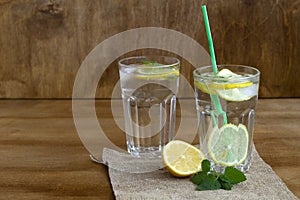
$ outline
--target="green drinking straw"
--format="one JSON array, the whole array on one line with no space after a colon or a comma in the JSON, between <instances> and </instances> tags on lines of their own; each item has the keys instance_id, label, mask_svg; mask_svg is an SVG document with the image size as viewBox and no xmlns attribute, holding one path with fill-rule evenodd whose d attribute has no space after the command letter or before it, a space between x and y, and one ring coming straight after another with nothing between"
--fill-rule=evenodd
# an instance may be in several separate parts
<instances>
[{"instance_id":1,"label":"green drinking straw","mask_svg":"<svg viewBox=\"0 0 300 200\"><path fill-rule=\"evenodd\" d=\"M218 71L216 61L213 44L210 28L208 17L206 7L204 4L202 7L202 10L204 18L205 25L208 41L211 58L213 70L214 74L217 75ZM223 111L217 94L211 94L211 98L213 103L214 104L217 111L218 115L222 114L223 116L224 124L227 124L227 119L226 112ZM214 121L214 125L216 125L216 120L213 120ZM214 117L212 118L214 119Z\"/></svg>"}]
</instances>

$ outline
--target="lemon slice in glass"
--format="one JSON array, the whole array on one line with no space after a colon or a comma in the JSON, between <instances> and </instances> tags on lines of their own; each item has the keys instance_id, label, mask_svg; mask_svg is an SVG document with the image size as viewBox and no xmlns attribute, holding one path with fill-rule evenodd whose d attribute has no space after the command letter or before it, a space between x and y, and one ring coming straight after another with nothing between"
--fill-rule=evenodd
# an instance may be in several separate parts
<instances>
[{"instance_id":1,"label":"lemon slice in glass","mask_svg":"<svg viewBox=\"0 0 300 200\"><path fill-rule=\"evenodd\" d=\"M227 124L218 129L217 126L213 128L208 140L208 152L212 160L217 164L225 166L231 166L238 165L244 162L247 156L248 150L248 146L249 138L247 128L242 123L237 126L231 124Z\"/></svg>"},{"instance_id":2,"label":"lemon slice in glass","mask_svg":"<svg viewBox=\"0 0 300 200\"><path fill-rule=\"evenodd\" d=\"M147 79L161 79L159 78L168 79L177 78L179 75L179 68L175 68L174 66L167 67L169 66L164 66L161 64L156 62L152 62L144 61L142 65L139 65L139 67L141 68L137 69L137 76L138 78Z\"/></svg>"},{"instance_id":3,"label":"lemon slice in glass","mask_svg":"<svg viewBox=\"0 0 300 200\"><path fill-rule=\"evenodd\" d=\"M216 83L206 84L203 82L201 82L195 81L195 84L202 92L210 94L212 93L216 93L219 90L227 90L239 88L243 88L248 87L253 85L253 83L248 81L249 82L235 83Z\"/></svg>"},{"instance_id":4,"label":"lemon slice in glass","mask_svg":"<svg viewBox=\"0 0 300 200\"><path fill-rule=\"evenodd\" d=\"M163 78L168 79L177 78L179 75L179 70L171 69L158 68L152 67L154 68L146 68L140 69L139 68L137 77L139 78L146 79L158 79Z\"/></svg>"},{"instance_id":5,"label":"lemon slice in glass","mask_svg":"<svg viewBox=\"0 0 300 200\"><path fill-rule=\"evenodd\" d=\"M218 72L217 76L227 78L238 78L243 76L240 75L235 73L228 69L222 69L222 70Z\"/></svg>"},{"instance_id":6,"label":"lemon slice in glass","mask_svg":"<svg viewBox=\"0 0 300 200\"><path fill-rule=\"evenodd\" d=\"M195 81L194 83L198 89L205 93L209 94L213 93L209 91L209 88L206 83L202 82Z\"/></svg>"},{"instance_id":7,"label":"lemon slice in glass","mask_svg":"<svg viewBox=\"0 0 300 200\"><path fill-rule=\"evenodd\" d=\"M170 142L165 146L164 146L162 154L163 161L166 167L171 174L177 177L184 177L189 176L196 173L197 172L201 171L201 164L205 157L204 153L202 152L197 148L190 144L183 141L178 140L174 140Z\"/></svg>"},{"instance_id":8,"label":"lemon slice in glass","mask_svg":"<svg viewBox=\"0 0 300 200\"><path fill-rule=\"evenodd\" d=\"M224 99L228 101L245 101L250 99L257 94L257 83L256 85L252 85L244 88L236 88L224 90L218 90L216 91L219 96Z\"/></svg>"},{"instance_id":9,"label":"lemon slice in glass","mask_svg":"<svg viewBox=\"0 0 300 200\"><path fill-rule=\"evenodd\" d=\"M234 73L227 69L222 69L215 77L213 76L210 78L212 79L210 83L207 83L195 81L195 85L199 88L198 89L205 93L210 94L217 94L222 98L229 101L243 101L248 100L257 94L257 84L253 84L253 83L249 81L239 82L235 82L237 79L242 77L242 76Z\"/></svg>"},{"instance_id":10,"label":"lemon slice in glass","mask_svg":"<svg viewBox=\"0 0 300 200\"><path fill-rule=\"evenodd\" d=\"M236 74L231 71L228 69L222 69L218 74L218 76L220 76L226 79L230 83L219 84L221 83L212 83L215 84L211 87L214 87L218 95L222 98L228 101L243 101L248 100L254 96L257 92L257 85L253 85L253 83L249 81L236 83L235 80L239 80L238 79L243 77L242 75Z\"/></svg>"}]
</instances>

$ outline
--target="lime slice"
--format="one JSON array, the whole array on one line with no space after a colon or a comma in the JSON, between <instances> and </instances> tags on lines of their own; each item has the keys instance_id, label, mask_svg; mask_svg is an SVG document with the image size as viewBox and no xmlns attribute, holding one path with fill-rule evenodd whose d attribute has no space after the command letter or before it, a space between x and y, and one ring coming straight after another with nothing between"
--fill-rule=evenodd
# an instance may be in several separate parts
<instances>
[{"instance_id":1,"label":"lime slice","mask_svg":"<svg viewBox=\"0 0 300 200\"><path fill-rule=\"evenodd\" d=\"M215 163L225 166L231 166L238 165L244 162L247 156L248 150L248 144L249 138L247 128L242 123L237 126L231 124L227 124L219 129L217 126L213 128L208 140L208 151L211 158Z\"/></svg>"}]
</instances>

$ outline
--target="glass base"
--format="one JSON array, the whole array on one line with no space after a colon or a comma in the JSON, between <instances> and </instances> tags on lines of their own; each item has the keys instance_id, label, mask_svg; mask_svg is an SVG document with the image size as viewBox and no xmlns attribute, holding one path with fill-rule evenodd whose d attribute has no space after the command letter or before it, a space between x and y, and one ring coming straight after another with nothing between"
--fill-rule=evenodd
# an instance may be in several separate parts
<instances>
[{"instance_id":1,"label":"glass base","mask_svg":"<svg viewBox=\"0 0 300 200\"><path fill-rule=\"evenodd\" d=\"M156 158L161 158L162 148L161 146L157 147L151 146L153 147L138 147L128 146L128 148L127 149L130 154L135 157L139 157Z\"/></svg>"},{"instance_id":2,"label":"glass base","mask_svg":"<svg viewBox=\"0 0 300 200\"><path fill-rule=\"evenodd\" d=\"M231 166L239 170L244 173L248 172L250 170L251 164L250 159L251 161L251 157L249 158L247 159L249 160L247 160L242 164L234 166ZM212 166L211 166L213 170L215 170L217 172L224 173L225 169L228 166L224 166L216 164L212 161L211 162Z\"/></svg>"}]
</instances>

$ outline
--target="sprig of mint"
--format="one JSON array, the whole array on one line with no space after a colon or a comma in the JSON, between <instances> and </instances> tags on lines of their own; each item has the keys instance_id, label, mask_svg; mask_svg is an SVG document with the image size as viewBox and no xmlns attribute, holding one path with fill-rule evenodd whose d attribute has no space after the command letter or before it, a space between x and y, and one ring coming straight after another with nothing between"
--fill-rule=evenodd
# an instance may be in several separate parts
<instances>
[{"instance_id":1,"label":"sprig of mint","mask_svg":"<svg viewBox=\"0 0 300 200\"><path fill-rule=\"evenodd\" d=\"M246 176L240 171L237 169L233 167L226 167L224 173L219 173L211 169L211 165L210 161L206 160L203 160L201 164L202 171L197 173L192 177L191 181L195 184L197 185L197 190L215 190L220 189L231 190L234 184L236 184L242 182L246 180Z\"/></svg>"}]
</instances>

